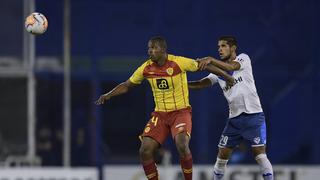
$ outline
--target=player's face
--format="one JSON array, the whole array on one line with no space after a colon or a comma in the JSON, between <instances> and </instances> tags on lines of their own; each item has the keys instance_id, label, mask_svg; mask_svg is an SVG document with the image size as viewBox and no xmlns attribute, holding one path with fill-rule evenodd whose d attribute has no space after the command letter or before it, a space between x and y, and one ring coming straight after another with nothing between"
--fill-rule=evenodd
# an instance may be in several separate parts
<instances>
[{"instance_id":1,"label":"player's face","mask_svg":"<svg viewBox=\"0 0 320 180\"><path fill-rule=\"evenodd\" d=\"M153 62L157 62L164 56L165 52L164 47L163 49L160 45L159 47L159 43L153 41L149 41L148 44L148 54L150 58Z\"/></svg>"},{"instance_id":2,"label":"player's face","mask_svg":"<svg viewBox=\"0 0 320 180\"><path fill-rule=\"evenodd\" d=\"M220 40L219 42L218 40L218 49L219 55L221 60L228 60L231 56L232 52L232 48L226 43L228 42L224 40Z\"/></svg>"}]
</instances>

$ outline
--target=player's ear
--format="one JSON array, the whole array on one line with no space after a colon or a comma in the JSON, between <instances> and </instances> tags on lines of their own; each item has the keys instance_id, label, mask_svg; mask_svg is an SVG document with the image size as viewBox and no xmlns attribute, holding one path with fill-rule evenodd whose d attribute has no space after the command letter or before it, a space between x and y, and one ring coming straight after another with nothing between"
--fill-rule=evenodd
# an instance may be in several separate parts
<instances>
[{"instance_id":1,"label":"player's ear","mask_svg":"<svg viewBox=\"0 0 320 180\"><path fill-rule=\"evenodd\" d=\"M232 51L236 51L237 47L236 45L232 45L231 47Z\"/></svg>"},{"instance_id":2,"label":"player's ear","mask_svg":"<svg viewBox=\"0 0 320 180\"><path fill-rule=\"evenodd\" d=\"M161 48L163 53L165 53L167 51L165 47L163 47Z\"/></svg>"}]
</instances>

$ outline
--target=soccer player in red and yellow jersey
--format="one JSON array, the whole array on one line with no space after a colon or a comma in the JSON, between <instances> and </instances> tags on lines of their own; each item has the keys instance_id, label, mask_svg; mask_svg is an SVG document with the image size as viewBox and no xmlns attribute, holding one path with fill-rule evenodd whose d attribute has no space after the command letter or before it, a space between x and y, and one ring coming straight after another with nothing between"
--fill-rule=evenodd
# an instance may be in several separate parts
<instances>
[{"instance_id":1,"label":"soccer player in red and yellow jersey","mask_svg":"<svg viewBox=\"0 0 320 180\"><path fill-rule=\"evenodd\" d=\"M139 67L128 80L120 84L106 94L101 95L99 99L95 103L98 105L103 104L112 97L120 95L127 92L131 88L140 84L145 79L147 79L152 89L155 105L155 111L151 113L151 117L140 137L141 141L141 146L139 150L142 165L148 180L158 180L158 173L154 158L154 154L170 133L174 140L180 157L180 162L183 172L185 180L192 180L192 156L189 147L189 143L192 125L191 118L191 107L189 103L189 99L188 84L186 72L193 72L198 71L198 61L184 57L171 55L167 53L167 47L166 40L161 37L152 37L148 43L148 53L150 58ZM229 85L234 84L234 79L224 71L212 65L208 65L205 70L218 75L224 77Z\"/></svg>"}]
</instances>

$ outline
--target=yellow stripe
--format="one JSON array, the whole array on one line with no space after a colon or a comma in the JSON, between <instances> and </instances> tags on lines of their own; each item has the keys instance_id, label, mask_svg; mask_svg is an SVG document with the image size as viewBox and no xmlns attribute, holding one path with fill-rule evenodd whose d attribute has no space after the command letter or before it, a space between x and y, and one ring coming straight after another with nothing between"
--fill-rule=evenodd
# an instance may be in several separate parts
<instances>
[{"instance_id":1,"label":"yellow stripe","mask_svg":"<svg viewBox=\"0 0 320 180\"><path fill-rule=\"evenodd\" d=\"M165 92L166 91L162 90L163 95L163 99L162 97L165 113L166 112L168 111L166 105L166 99ZM166 79L167 78L159 77L162 79ZM167 85L169 85L168 83Z\"/></svg>"},{"instance_id":2,"label":"yellow stripe","mask_svg":"<svg viewBox=\"0 0 320 180\"><path fill-rule=\"evenodd\" d=\"M175 110L177 110L177 106L175 96L175 90L173 77L171 76L172 87L173 97L175 108Z\"/></svg>"},{"instance_id":3,"label":"yellow stripe","mask_svg":"<svg viewBox=\"0 0 320 180\"><path fill-rule=\"evenodd\" d=\"M182 73L180 73L181 81L181 86L182 92L184 103L184 107L186 107L186 104L184 92L184 88L183 83L184 85L183 80Z\"/></svg>"},{"instance_id":4,"label":"yellow stripe","mask_svg":"<svg viewBox=\"0 0 320 180\"><path fill-rule=\"evenodd\" d=\"M154 86L155 86L154 83L153 78L150 79L151 83L150 83L152 87L152 90L153 94L156 107L155 109L158 110L160 109L157 98L156 94L156 90Z\"/></svg>"},{"instance_id":5,"label":"yellow stripe","mask_svg":"<svg viewBox=\"0 0 320 180\"><path fill-rule=\"evenodd\" d=\"M165 112L167 112L167 109L165 99L165 91L161 91L163 92L163 101Z\"/></svg>"}]
</instances>

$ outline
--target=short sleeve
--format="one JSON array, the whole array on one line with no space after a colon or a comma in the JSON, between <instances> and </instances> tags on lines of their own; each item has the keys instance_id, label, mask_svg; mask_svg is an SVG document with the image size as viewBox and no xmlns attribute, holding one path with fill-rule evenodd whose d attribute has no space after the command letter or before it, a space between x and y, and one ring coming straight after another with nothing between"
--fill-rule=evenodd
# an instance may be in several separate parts
<instances>
[{"instance_id":1,"label":"short sleeve","mask_svg":"<svg viewBox=\"0 0 320 180\"><path fill-rule=\"evenodd\" d=\"M236 62L240 63L240 70L246 68L250 63L251 65L251 61L248 55L243 53L239 55L238 55L235 60Z\"/></svg>"},{"instance_id":2,"label":"short sleeve","mask_svg":"<svg viewBox=\"0 0 320 180\"><path fill-rule=\"evenodd\" d=\"M198 70L198 62L193 59L188 58L180 56L178 56L177 59L177 61L176 61L179 65L182 70L185 71L189 71L194 72Z\"/></svg>"},{"instance_id":3,"label":"short sleeve","mask_svg":"<svg viewBox=\"0 0 320 180\"><path fill-rule=\"evenodd\" d=\"M143 66L141 66L137 69L136 70L129 79L132 83L137 84L142 84L140 83L144 80L143 71L145 66L141 65Z\"/></svg>"},{"instance_id":4,"label":"short sleeve","mask_svg":"<svg viewBox=\"0 0 320 180\"><path fill-rule=\"evenodd\" d=\"M204 78L208 78L211 82L212 85L218 82L218 76L217 76L214 74L210 73L207 77Z\"/></svg>"}]
</instances>

